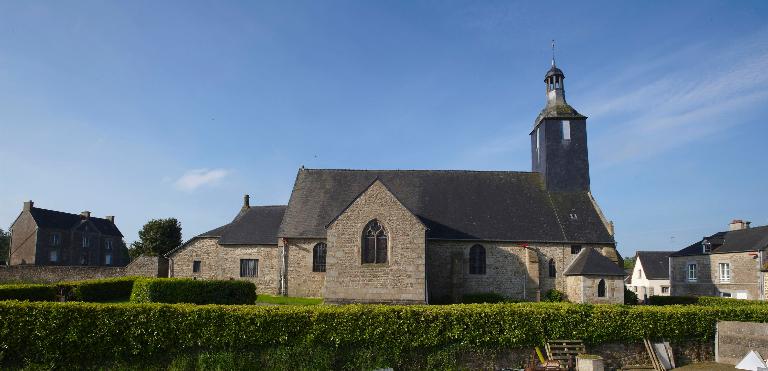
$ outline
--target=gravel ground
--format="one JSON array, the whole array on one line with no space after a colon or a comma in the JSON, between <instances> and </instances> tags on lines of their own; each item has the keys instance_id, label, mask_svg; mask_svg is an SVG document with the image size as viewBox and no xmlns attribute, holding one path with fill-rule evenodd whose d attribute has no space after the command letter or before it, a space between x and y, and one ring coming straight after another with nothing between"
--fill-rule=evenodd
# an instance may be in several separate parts
<instances>
[{"instance_id":1,"label":"gravel ground","mask_svg":"<svg viewBox=\"0 0 768 371\"><path fill-rule=\"evenodd\" d=\"M711 362L707 363L699 363L676 368L673 370L690 371L696 370L719 371L726 371L737 370L733 365L722 364Z\"/></svg>"}]
</instances>

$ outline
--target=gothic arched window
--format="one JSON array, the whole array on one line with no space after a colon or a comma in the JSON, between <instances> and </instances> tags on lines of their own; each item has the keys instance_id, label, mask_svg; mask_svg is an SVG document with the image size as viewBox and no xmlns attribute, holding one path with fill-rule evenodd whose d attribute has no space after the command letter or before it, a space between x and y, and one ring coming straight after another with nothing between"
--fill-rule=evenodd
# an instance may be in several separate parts
<instances>
[{"instance_id":1,"label":"gothic arched window","mask_svg":"<svg viewBox=\"0 0 768 371\"><path fill-rule=\"evenodd\" d=\"M606 295L606 284L604 279L601 279L598 284L597 292L597 296L600 297L605 297Z\"/></svg>"},{"instance_id":2,"label":"gothic arched window","mask_svg":"<svg viewBox=\"0 0 768 371\"><path fill-rule=\"evenodd\" d=\"M486 274L486 252L483 246L478 244L471 247L470 250L470 261L469 274Z\"/></svg>"},{"instance_id":3,"label":"gothic arched window","mask_svg":"<svg viewBox=\"0 0 768 371\"><path fill-rule=\"evenodd\" d=\"M366 264L373 263L381 264L382 263L387 263L388 247L388 237L386 231L378 221L374 219L367 224L363 230L362 253L362 263Z\"/></svg>"},{"instance_id":4,"label":"gothic arched window","mask_svg":"<svg viewBox=\"0 0 768 371\"><path fill-rule=\"evenodd\" d=\"M556 267L554 259L550 259L548 263L549 277L556 277Z\"/></svg>"},{"instance_id":5,"label":"gothic arched window","mask_svg":"<svg viewBox=\"0 0 768 371\"><path fill-rule=\"evenodd\" d=\"M321 242L315 245L313 249L313 263L312 267L313 272L326 272L326 259L327 247L326 243Z\"/></svg>"}]
</instances>

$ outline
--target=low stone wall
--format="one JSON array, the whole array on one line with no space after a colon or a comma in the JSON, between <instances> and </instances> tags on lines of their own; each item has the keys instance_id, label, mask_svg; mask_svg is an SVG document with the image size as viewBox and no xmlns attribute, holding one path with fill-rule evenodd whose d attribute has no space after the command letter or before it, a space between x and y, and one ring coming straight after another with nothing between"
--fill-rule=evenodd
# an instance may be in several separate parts
<instances>
[{"instance_id":1,"label":"low stone wall","mask_svg":"<svg viewBox=\"0 0 768 371\"><path fill-rule=\"evenodd\" d=\"M751 350L756 350L760 355L764 357L768 355L768 323L741 322L733 321L722 321L717 323L717 335L716 340L717 356L716 354L717 362L735 365Z\"/></svg>"},{"instance_id":2,"label":"low stone wall","mask_svg":"<svg viewBox=\"0 0 768 371\"><path fill-rule=\"evenodd\" d=\"M0 266L0 283L52 283L66 281L72 281L130 276L161 277L167 277L168 267L167 259L159 257L141 256L125 267L87 266L44 266L26 265Z\"/></svg>"}]
</instances>

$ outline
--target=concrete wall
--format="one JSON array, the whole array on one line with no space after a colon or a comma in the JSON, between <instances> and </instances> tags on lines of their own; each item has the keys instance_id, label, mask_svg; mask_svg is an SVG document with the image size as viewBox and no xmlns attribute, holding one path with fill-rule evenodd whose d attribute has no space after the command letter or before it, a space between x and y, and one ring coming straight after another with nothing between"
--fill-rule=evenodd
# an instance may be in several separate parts
<instances>
[{"instance_id":1,"label":"concrete wall","mask_svg":"<svg viewBox=\"0 0 768 371\"><path fill-rule=\"evenodd\" d=\"M313 249L316 244L326 241L324 239L285 239L285 241L281 241L281 247L285 249L286 253L286 293L288 296L307 297L321 297L326 275L326 272L313 272L312 268L313 260ZM327 249L333 248L329 245Z\"/></svg>"},{"instance_id":2,"label":"concrete wall","mask_svg":"<svg viewBox=\"0 0 768 371\"><path fill-rule=\"evenodd\" d=\"M765 357L768 353L768 323L762 323L727 321L723 321L717 323L716 354L717 362L735 365L751 350L756 350L761 356Z\"/></svg>"},{"instance_id":3,"label":"concrete wall","mask_svg":"<svg viewBox=\"0 0 768 371\"><path fill-rule=\"evenodd\" d=\"M358 302L420 303L426 302L426 282L425 278L426 256L425 226L391 194L381 182L377 181L353 202L327 229L328 246L327 265L323 295L326 301L331 303ZM375 219L387 230L388 240L388 257L386 263L374 264L362 264L361 247L363 229L370 221Z\"/></svg>"},{"instance_id":4,"label":"concrete wall","mask_svg":"<svg viewBox=\"0 0 768 371\"><path fill-rule=\"evenodd\" d=\"M755 253L741 252L737 253L731 253L704 255L676 257L671 258L672 277L671 275L672 296L722 296L722 293L728 293L735 298L738 294L746 295L746 299L755 300L761 299L761 282L764 278L760 268L760 262ZM719 278L719 265L722 261L730 264L731 277L730 282L721 282ZM687 267L688 263L697 263L697 281L689 281L687 275Z\"/></svg>"},{"instance_id":5,"label":"concrete wall","mask_svg":"<svg viewBox=\"0 0 768 371\"><path fill-rule=\"evenodd\" d=\"M272 294L277 294L279 287L279 267L278 250L276 245L219 245L216 238L198 238L189 242L183 247L175 252L169 257L171 262L170 275L174 277L209 279L237 279L250 281L255 283L259 293ZM258 277L240 277L240 259L258 259ZM200 272L193 272L193 261L200 261Z\"/></svg>"}]
</instances>

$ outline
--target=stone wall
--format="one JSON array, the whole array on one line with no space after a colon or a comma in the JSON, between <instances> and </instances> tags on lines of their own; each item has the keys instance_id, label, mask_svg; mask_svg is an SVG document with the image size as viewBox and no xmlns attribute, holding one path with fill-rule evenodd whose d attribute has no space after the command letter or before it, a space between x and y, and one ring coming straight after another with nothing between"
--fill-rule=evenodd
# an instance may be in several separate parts
<instances>
[{"instance_id":1,"label":"stone wall","mask_svg":"<svg viewBox=\"0 0 768 371\"><path fill-rule=\"evenodd\" d=\"M125 267L124 268L124 275L129 276L159 277L164 278L168 277L169 265L168 259L162 257L152 256L145 256L143 255L138 257Z\"/></svg>"},{"instance_id":2,"label":"stone wall","mask_svg":"<svg viewBox=\"0 0 768 371\"><path fill-rule=\"evenodd\" d=\"M720 296L724 293L728 293L733 297L746 294L746 299L757 300L761 299L761 288L760 281L764 279L762 274L759 259L756 258L756 253L734 253L673 257L671 259L671 295L676 296ZM719 263L730 263L730 282L721 282L719 274ZM687 265L691 263L697 264L697 277L695 281L688 281Z\"/></svg>"},{"instance_id":3,"label":"stone wall","mask_svg":"<svg viewBox=\"0 0 768 371\"><path fill-rule=\"evenodd\" d=\"M430 302L458 301L464 294L495 292L514 299L535 301L540 299L549 289L556 289L567 294L566 277L561 274L571 263L577 254L571 254L571 245L557 244L526 244L504 243L489 241L463 241L429 240L427 244L427 276ZM469 249L476 244L481 244L486 250L486 273L482 275L469 274ZM583 249L590 246L608 256L616 256L613 247L606 245L582 245ZM555 277L549 277L549 259L555 260Z\"/></svg>"},{"instance_id":4,"label":"stone wall","mask_svg":"<svg viewBox=\"0 0 768 371\"><path fill-rule=\"evenodd\" d=\"M376 181L347 208L327 229L328 246L327 265L323 295L326 302L334 303L355 302L419 303L426 303L426 280L425 276L426 256L426 228L417 217L404 207L380 181ZM377 219L387 232L388 246L387 263L363 264L361 256L361 241L363 231L368 222Z\"/></svg>"},{"instance_id":5,"label":"stone wall","mask_svg":"<svg viewBox=\"0 0 768 371\"><path fill-rule=\"evenodd\" d=\"M762 356L768 355L768 323L741 322L731 321L723 321L717 323L716 354L717 362L735 365L751 350L755 350Z\"/></svg>"},{"instance_id":6,"label":"stone wall","mask_svg":"<svg viewBox=\"0 0 768 371\"><path fill-rule=\"evenodd\" d=\"M313 249L316 244L326 241L323 239L286 239L286 242L281 241L286 252L286 259L287 263L286 272L286 293L289 296L306 297L321 297L326 273L324 272L313 272ZM328 246L328 251L333 247Z\"/></svg>"},{"instance_id":7,"label":"stone wall","mask_svg":"<svg viewBox=\"0 0 768 371\"><path fill-rule=\"evenodd\" d=\"M624 286L623 277L619 276L567 276L567 287L566 294L567 298L570 302L577 303L607 304L622 304L624 301ZM601 279L605 281L606 291L604 297L598 297L598 286Z\"/></svg>"},{"instance_id":8,"label":"stone wall","mask_svg":"<svg viewBox=\"0 0 768 371\"><path fill-rule=\"evenodd\" d=\"M185 245L170 256L170 277L198 278L203 279L240 279L255 282L258 293L277 294L279 287L279 267L278 250L276 245L218 245L218 238L196 238ZM257 259L257 277L240 277L240 259ZM200 261L200 272L193 272L193 265L195 261Z\"/></svg>"},{"instance_id":9,"label":"stone wall","mask_svg":"<svg viewBox=\"0 0 768 371\"><path fill-rule=\"evenodd\" d=\"M35 264L37 237L37 227L33 217L29 211L23 211L11 227L11 240L9 265L31 264Z\"/></svg>"}]
</instances>

